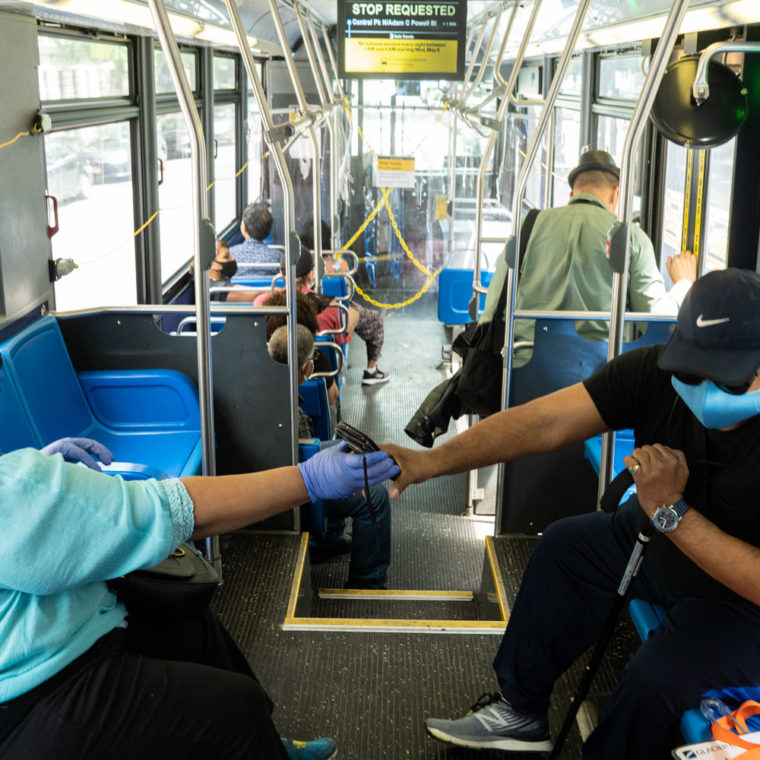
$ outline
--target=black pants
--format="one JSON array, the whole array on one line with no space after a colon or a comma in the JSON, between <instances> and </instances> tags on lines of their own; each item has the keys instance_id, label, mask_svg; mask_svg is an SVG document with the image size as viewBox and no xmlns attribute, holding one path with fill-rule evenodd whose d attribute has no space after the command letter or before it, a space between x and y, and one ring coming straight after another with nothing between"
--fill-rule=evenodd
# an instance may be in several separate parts
<instances>
[{"instance_id":1,"label":"black pants","mask_svg":"<svg viewBox=\"0 0 760 760\"><path fill-rule=\"evenodd\" d=\"M70 667L52 691L39 687L44 694L0 744L0 756L5 760L143 760L206 756L219 760L288 759L270 716L272 704L233 640L211 612L197 621L173 618L134 608L130 610L127 631L116 631L101 639L90 652Z\"/></svg>"},{"instance_id":2,"label":"black pants","mask_svg":"<svg viewBox=\"0 0 760 760\"><path fill-rule=\"evenodd\" d=\"M651 638L639 647L600 714L598 726L585 743L583 757L587 760L652 760L668 749L677 733L681 714L687 709L698 706L701 694L713 687L760 684L760 608L748 602L721 602L676 596L656 573L653 562L645 556L640 573L631 589L633 596L662 605L669 613ZM614 516L601 512L563 519L551 525L540 539L527 568L494 665L500 687L506 699L518 710L538 714L546 711L554 682L582 652L597 641L636 539L637 506L635 500L620 508Z\"/></svg>"}]
</instances>

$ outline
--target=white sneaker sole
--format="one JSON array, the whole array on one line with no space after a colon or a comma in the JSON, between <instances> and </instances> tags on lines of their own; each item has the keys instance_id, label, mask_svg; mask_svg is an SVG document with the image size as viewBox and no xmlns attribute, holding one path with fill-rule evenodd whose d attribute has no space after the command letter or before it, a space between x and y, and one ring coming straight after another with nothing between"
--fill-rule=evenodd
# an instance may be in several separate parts
<instances>
[{"instance_id":1,"label":"white sneaker sole","mask_svg":"<svg viewBox=\"0 0 760 760\"><path fill-rule=\"evenodd\" d=\"M389 375L382 378L376 378L362 379L361 384L366 386L384 383L389 381L390 378Z\"/></svg>"},{"instance_id":2,"label":"white sneaker sole","mask_svg":"<svg viewBox=\"0 0 760 760\"><path fill-rule=\"evenodd\" d=\"M535 752L550 752L553 746L550 740L529 741L503 737L485 740L469 740L449 734L437 728L426 726L427 731L436 739L459 746L477 749L496 749L510 751Z\"/></svg>"}]
</instances>

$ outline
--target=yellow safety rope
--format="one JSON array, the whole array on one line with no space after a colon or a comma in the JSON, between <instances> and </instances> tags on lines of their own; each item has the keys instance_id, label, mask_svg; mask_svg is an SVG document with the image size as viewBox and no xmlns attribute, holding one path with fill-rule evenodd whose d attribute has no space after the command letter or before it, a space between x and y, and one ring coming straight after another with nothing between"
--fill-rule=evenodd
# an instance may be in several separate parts
<instances>
[{"instance_id":1,"label":"yellow safety rope","mask_svg":"<svg viewBox=\"0 0 760 760\"><path fill-rule=\"evenodd\" d=\"M382 303L374 299L363 291L359 286L355 284L355 290L367 302L377 307L386 309L401 308L410 304L419 299L430 287L441 270L431 272L417 260L405 241L400 231L388 199L393 188L387 187L382 189L383 194L379 202L359 228L343 247L349 249L379 212L382 207L386 208L394 233L406 255L410 258L417 268L427 276L428 280L416 294L403 302L394 304ZM376 158L377 154L367 139L358 123L354 122L348 99L344 98L343 106L348 117L355 125L359 136L366 146L370 154ZM433 124L437 124L450 108L450 101L446 100L441 111ZM414 156L425 141L427 135L424 135L412 151ZM373 262L381 259L371 258ZM365 257L365 261L371 257Z\"/></svg>"}]
</instances>

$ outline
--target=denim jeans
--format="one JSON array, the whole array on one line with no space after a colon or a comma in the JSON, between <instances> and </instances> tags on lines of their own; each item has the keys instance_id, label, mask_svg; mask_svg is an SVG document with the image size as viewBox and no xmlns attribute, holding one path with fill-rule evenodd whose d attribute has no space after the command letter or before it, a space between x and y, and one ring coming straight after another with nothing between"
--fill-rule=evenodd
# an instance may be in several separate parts
<instances>
[{"instance_id":1,"label":"denim jeans","mask_svg":"<svg viewBox=\"0 0 760 760\"><path fill-rule=\"evenodd\" d=\"M379 588L385 586L387 579L387 571L390 561L391 519L390 501L388 493L382 485L370 486L371 499L376 521L373 524L366 498L361 494L334 500L324 500L324 513L327 519L327 529L325 537L318 545L328 547L338 541L345 527L345 518L352 518L352 542L348 584L349 588Z\"/></svg>"}]
</instances>

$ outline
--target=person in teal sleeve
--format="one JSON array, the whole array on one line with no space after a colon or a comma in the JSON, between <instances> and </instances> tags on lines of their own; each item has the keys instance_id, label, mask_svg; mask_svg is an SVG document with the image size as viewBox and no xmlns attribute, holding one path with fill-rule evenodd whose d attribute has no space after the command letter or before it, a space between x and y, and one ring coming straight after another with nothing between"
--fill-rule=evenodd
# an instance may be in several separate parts
<instances>
[{"instance_id":1,"label":"person in teal sleeve","mask_svg":"<svg viewBox=\"0 0 760 760\"><path fill-rule=\"evenodd\" d=\"M273 705L234 642L211 612L196 620L128 611L106 585L107 580L160 562L183 542L231 531L311 500L345 497L365 487L362 457L348 454L344 447L334 447L299 465L250 474L160 480L128 481L96 472L96 458L109 463L111 452L89 439L65 439L40 450L22 449L0 456L0 756L5 760L87 760L177 757L205 752L216 760L260 758L319 760L335 753L335 741L297 742L280 738L269 715ZM366 456L369 484L377 484L399 472L388 455L378 452Z\"/></svg>"},{"instance_id":2,"label":"person in teal sleeve","mask_svg":"<svg viewBox=\"0 0 760 760\"><path fill-rule=\"evenodd\" d=\"M606 243L609 231L615 222L619 188L619 170L610 154L600 149L581 154L578 166L569 173L570 201L566 206L541 211L536 218L520 268L515 309L520 310L609 311L611 307L612 271L606 253ZM667 292L657 264L651 241L637 225L632 225L629 272L628 308L633 311L675 315L696 276L696 257L687 251L668 258L666 265L674 286ZM481 321L490 321L506 274L506 262L500 258ZM608 340L609 322L578 322L578 333L589 340ZM533 320L515 320L514 341L533 341ZM529 353L521 350L516 358L516 363L526 363Z\"/></svg>"}]
</instances>

